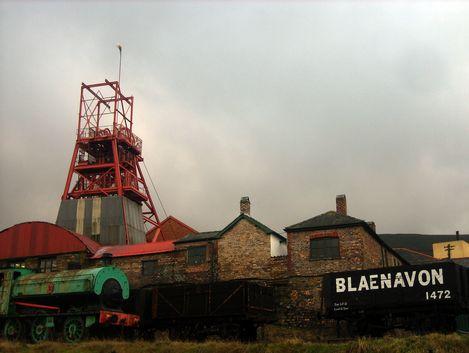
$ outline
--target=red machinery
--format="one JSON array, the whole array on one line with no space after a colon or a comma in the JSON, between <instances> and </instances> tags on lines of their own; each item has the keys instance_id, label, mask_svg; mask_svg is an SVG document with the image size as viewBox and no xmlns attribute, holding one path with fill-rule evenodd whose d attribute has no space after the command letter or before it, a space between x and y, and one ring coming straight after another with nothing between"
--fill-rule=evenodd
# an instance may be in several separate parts
<instances>
[{"instance_id":1,"label":"red machinery","mask_svg":"<svg viewBox=\"0 0 469 353\"><path fill-rule=\"evenodd\" d=\"M140 163L143 162L142 154L142 140L132 132L133 124L133 96L127 97L121 92L119 82L105 80L105 82L89 85L82 83L81 90L77 137L63 195L62 200L78 199L94 197L105 197L113 195L124 197L142 205L143 221L147 230L159 226L159 219L143 175ZM126 240L129 244L125 210L123 206L123 218Z\"/></svg>"}]
</instances>

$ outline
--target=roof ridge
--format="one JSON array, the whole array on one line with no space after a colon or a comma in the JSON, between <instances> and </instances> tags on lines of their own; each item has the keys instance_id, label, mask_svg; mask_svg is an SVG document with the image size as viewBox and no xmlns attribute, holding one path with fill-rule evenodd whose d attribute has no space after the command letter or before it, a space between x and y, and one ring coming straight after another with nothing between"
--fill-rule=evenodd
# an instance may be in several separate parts
<instances>
[{"instance_id":1,"label":"roof ridge","mask_svg":"<svg viewBox=\"0 0 469 353\"><path fill-rule=\"evenodd\" d=\"M227 225L223 229L215 231L210 231L195 233L189 233L184 237L180 239L175 241L176 245L178 243L193 242L207 240L207 235L213 235L213 239L217 239L234 227L240 220L244 219L260 229L265 233L269 235L272 234L281 239L281 241L286 241L286 238L280 234L251 216L243 213L241 213Z\"/></svg>"},{"instance_id":2,"label":"roof ridge","mask_svg":"<svg viewBox=\"0 0 469 353\"><path fill-rule=\"evenodd\" d=\"M166 222L170 220L170 219L174 221L184 227L188 228L193 231L193 232L198 233L198 231L192 227L186 224L174 216L172 215L168 215L164 220L160 222L160 226L161 225Z\"/></svg>"},{"instance_id":3,"label":"roof ridge","mask_svg":"<svg viewBox=\"0 0 469 353\"><path fill-rule=\"evenodd\" d=\"M286 227L284 230L288 231L289 230L310 229L331 227L344 226L355 224L367 224L365 220L348 215L345 215L332 210L330 210L305 220Z\"/></svg>"},{"instance_id":4,"label":"roof ridge","mask_svg":"<svg viewBox=\"0 0 469 353\"><path fill-rule=\"evenodd\" d=\"M200 232L188 233L188 235L191 234L195 235L199 234L210 233L221 232L218 230L214 230L212 231L204 231Z\"/></svg>"},{"instance_id":5,"label":"roof ridge","mask_svg":"<svg viewBox=\"0 0 469 353\"><path fill-rule=\"evenodd\" d=\"M264 233L269 234L273 234L282 239L287 239L281 235L277 232L273 230L269 227L264 224L251 216L244 213L242 213L238 216L223 229L221 230L219 235L220 237L229 230L237 224L241 219L245 219L261 229Z\"/></svg>"},{"instance_id":6,"label":"roof ridge","mask_svg":"<svg viewBox=\"0 0 469 353\"><path fill-rule=\"evenodd\" d=\"M174 241L175 244L181 243L192 242L207 240L208 240L207 236L212 235L214 235L213 238L218 238L218 233L221 231L216 230L214 231L209 231L193 233L190 233L181 238Z\"/></svg>"}]
</instances>

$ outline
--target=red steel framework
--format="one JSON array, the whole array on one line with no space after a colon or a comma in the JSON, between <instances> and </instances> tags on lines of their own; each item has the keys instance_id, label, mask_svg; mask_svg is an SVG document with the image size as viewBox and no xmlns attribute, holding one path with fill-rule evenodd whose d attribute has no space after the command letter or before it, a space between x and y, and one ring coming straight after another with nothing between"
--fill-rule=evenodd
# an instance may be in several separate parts
<instances>
[{"instance_id":1,"label":"red steel framework","mask_svg":"<svg viewBox=\"0 0 469 353\"><path fill-rule=\"evenodd\" d=\"M125 97L121 92L119 82L105 80L105 82L87 85L82 83L81 90L77 137L63 195L61 200L85 198L96 196L103 197L113 195L124 196L142 205L143 220L147 229L159 226L159 219L140 166L143 161L142 155L142 140L132 132L134 96ZM125 211L123 207L125 228L127 234L127 225L125 217Z\"/></svg>"}]
</instances>

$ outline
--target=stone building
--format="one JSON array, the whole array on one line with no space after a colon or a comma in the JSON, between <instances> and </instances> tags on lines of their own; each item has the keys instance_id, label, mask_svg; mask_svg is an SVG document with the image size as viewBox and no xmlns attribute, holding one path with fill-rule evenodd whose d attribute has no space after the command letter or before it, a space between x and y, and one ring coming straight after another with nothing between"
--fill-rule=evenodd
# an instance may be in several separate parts
<instances>
[{"instance_id":1,"label":"stone building","mask_svg":"<svg viewBox=\"0 0 469 353\"><path fill-rule=\"evenodd\" d=\"M242 198L240 204L240 214L221 230L189 234L177 240L122 246L109 246L100 249L90 258L100 265L108 261L124 270L129 277L133 288L151 284L192 283L202 283L240 279L266 282L275 286L278 316L278 323L288 326L303 327L313 327L319 323L317 318L321 312L321 288L323 275L334 272L401 265L406 262L403 258L378 237L373 224L347 215L346 199L343 194L336 198L336 211L330 211L285 228L288 240L281 235L252 217L250 213L250 203L247 197Z\"/></svg>"},{"instance_id":2,"label":"stone building","mask_svg":"<svg viewBox=\"0 0 469 353\"><path fill-rule=\"evenodd\" d=\"M163 221L160 233L150 234L146 243L127 245L101 245L87 237L49 223L35 222L20 224L0 232L0 264L37 269L44 272L111 264L120 268L128 275L133 290L143 286L184 283L203 283L241 279L269 283L275 287L278 323L285 326L304 327L314 327L325 323L318 320L322 307L321 292L322 278L326 273L348 270L354 270L399 265L406 262L398 253L387 245L375 232L374 224L348 215L345 195L336 197L336 211L327 212L285 228L286 238L251 216L251 205L248 197L243 197L240 202L240 214L219 231L199 232L171 217Z\"/></svg>"},{"instance_id":3,"label":"stone building","mask_svg":"<svg viewBox=\"0 0 469 353\"><path fill-rule=\"evenodd\" d=\"M330 211L285 228L288 239L287 279L277 282L279 323L290 326L313 326L319 323L317 319L322 310L321 292L322 276L328 273L350 270L357 270L400 265L407 262L378 237L375 231L374 224L347 215L347 208L345 195L339 195L336 199L336 211Z\"/></svg>"},{"instance_id":4,"label":"stone building","mask_svg":"<svg viewBox=\"0 0 469 353\"><path fill-rule=\"evenodd\" d=\"M195 271L209 271L211 280L255 279L268 280L285 274L286 268L287 242L286 238L250 216L250 205L249 198L243 197L240 203L240 215L221 230L188 235L174 242L177 250L187 250L187 265Z\"/></svg>"},{"instance_id":5,"label":"stone building","mask_svg":"<svg viewBox=\"0 0 469 353\"><path fill-rule=\"evenodd\" d=\"M132 287L137 288L150 284L191 283L203 283L239 279L258 280L269 281L286 275L287 267L287 243L286 238L250 216L250 203L248 198L243 198L240 203L240 215L220 231L192 233L174 241L156 241L151 243L128 245L105 246L101 248L91 257L96 266L110 263L123 269L128 276Z\"/></svg>"},{"instance_id":6,"label":"stone building","mask_svg":"<svg viewBox=\"0 0 469 353\"><path fill-rule=\"evenodd\" d=\"M136 289L149 284L161 284L187 282L184 275L185 259L183 252L176 251L172 241L159 242L129 245L106 246L101 248L89 259L93 262L93 266L113 265L123 270L129 278L131 289Z\"/></svg>"}]
</instances>

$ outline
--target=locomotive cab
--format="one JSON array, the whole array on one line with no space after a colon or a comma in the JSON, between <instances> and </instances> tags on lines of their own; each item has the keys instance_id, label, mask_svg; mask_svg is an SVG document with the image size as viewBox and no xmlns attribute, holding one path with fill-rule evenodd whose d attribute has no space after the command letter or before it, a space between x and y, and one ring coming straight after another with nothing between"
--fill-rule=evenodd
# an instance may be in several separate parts
<instances>
[{"instance_id":1,"label":"locomotive cab","mask_svg":"<svg viewBox=\"0 0 469 353\"><path fill-rule=\"evenodd\" d=\"M10 310L10 301L11 291L15 280L24 275L33 273L33 271L25 269L2 269L0 272L0 317L9 314Z\"/></svg>"}]
</instances>

